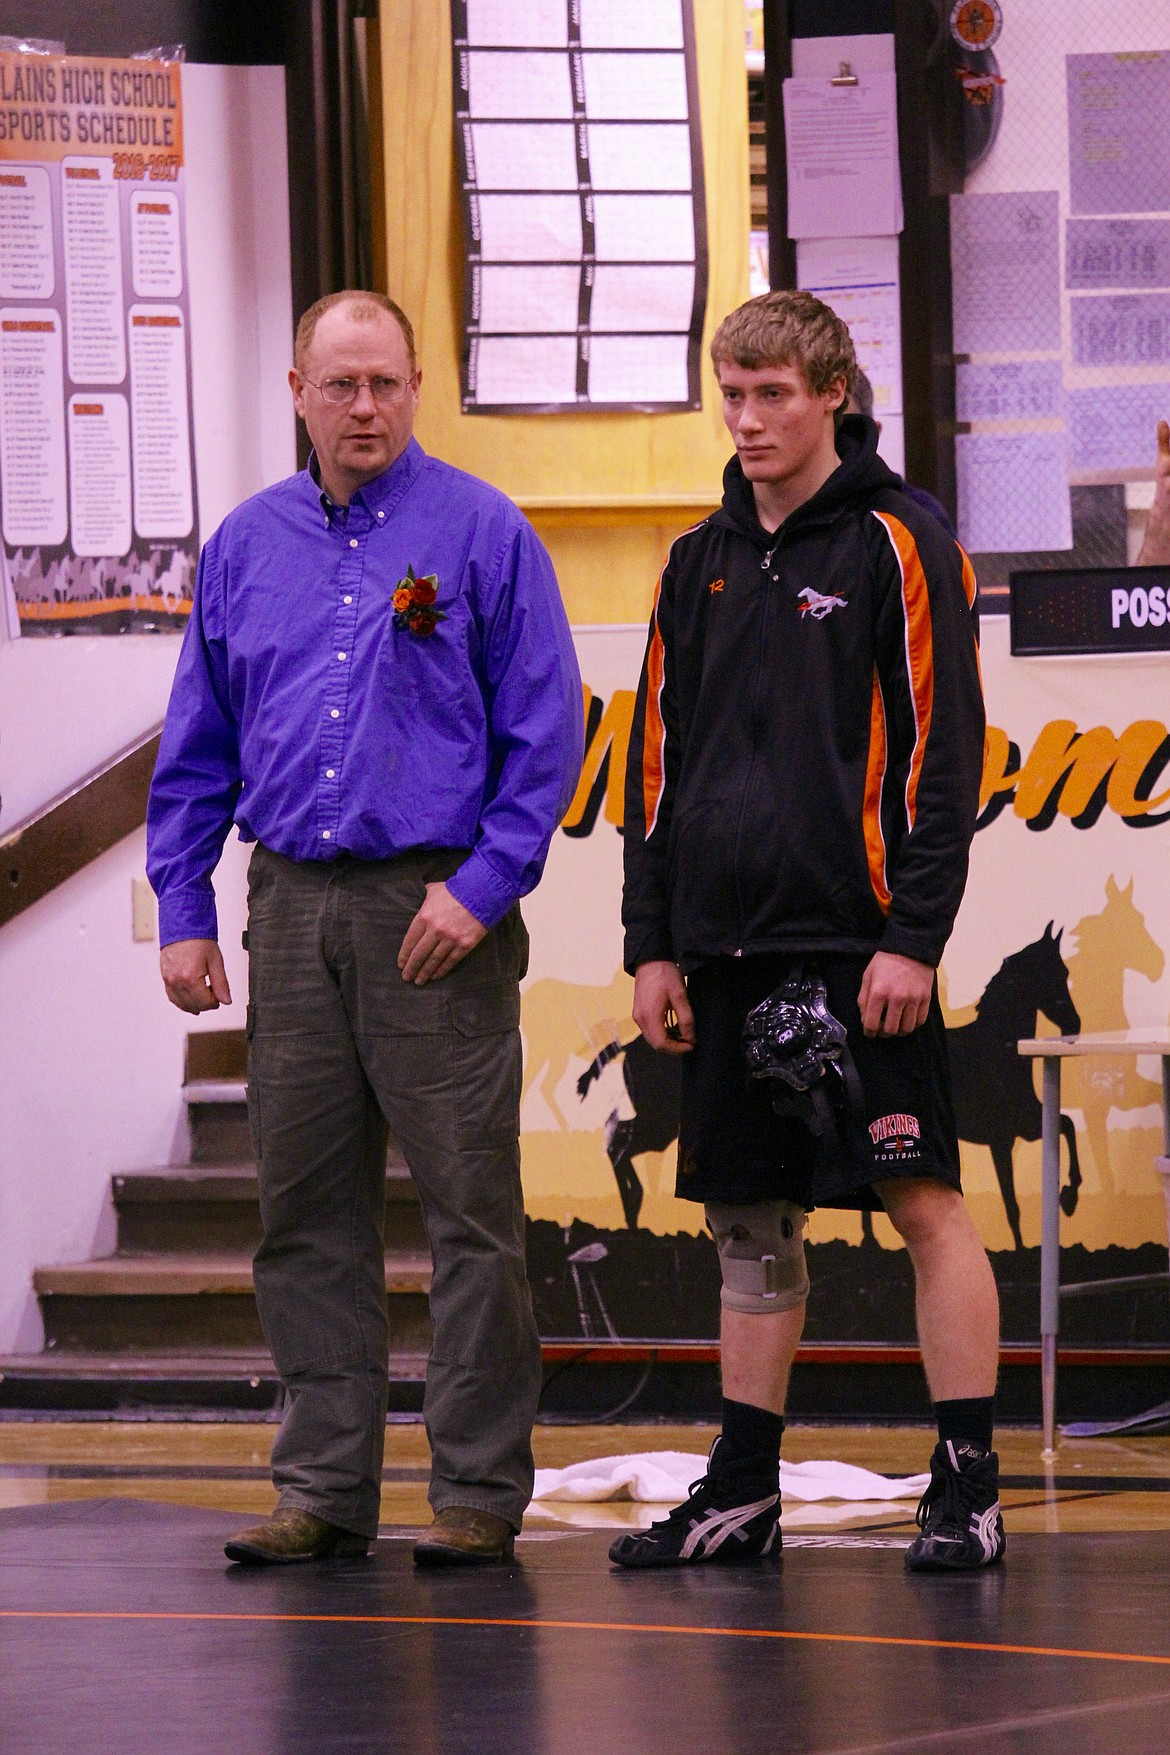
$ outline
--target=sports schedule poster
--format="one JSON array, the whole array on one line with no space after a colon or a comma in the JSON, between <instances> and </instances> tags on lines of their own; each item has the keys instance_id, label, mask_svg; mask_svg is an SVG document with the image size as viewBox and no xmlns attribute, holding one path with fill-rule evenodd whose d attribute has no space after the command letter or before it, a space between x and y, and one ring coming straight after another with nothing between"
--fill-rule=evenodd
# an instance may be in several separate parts
<instances>
[{"instance_id":1,"label":"sports schedule poster","mask_svg":"<svg viewBox=\"0 0 1170 1755\"><path fill-rule=\"evenodd\" d=\"M0 52L0 521L3 557L24 634L145 631L180 626L189 609L198 551L191 409L180 66L163 62L35 55Z\"/></svg>"},{"instance_id":2,"label":"sports schedule poster","mask_svg":"<svg viewBox=\"0 0 1170 1755\"><path fill-rule=\"evenodd\" d=\"M574 408L668 410L700 407L699 353L707 290L707 244L694 28L689 0L452 0L455 125L466 243L462 375L462 404L466 413L542 412Z\"/></svg>"}]
</instances>

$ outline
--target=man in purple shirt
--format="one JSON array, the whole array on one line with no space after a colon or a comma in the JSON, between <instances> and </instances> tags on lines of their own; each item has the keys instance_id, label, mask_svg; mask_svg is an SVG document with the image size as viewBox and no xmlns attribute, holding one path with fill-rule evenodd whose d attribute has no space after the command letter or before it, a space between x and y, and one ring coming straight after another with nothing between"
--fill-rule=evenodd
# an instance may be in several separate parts
<instances>
[{"instance_id":1,"label":"man in purple shirt","mask_svg":"<svg viewBox=\"0 0 1170 1755\"><path fill-rule=\"evenodd\" d=\"M425 455L412 436L421 380L410 321L384 296L352 291L320 300L299 322L290 387L315 449L307 470L241 504L206 543L150 796L148 873L159 898L162 978L170 1001L193 1014L230 1004L211 879L232 820L256 847L249 870L249 1111L259 1170L263 1240L255 1259L255 1290L264 1331L287 1391L287 1411L271 1455L279 1502L271 1519L227 1542L229 1559L269 1563L363 1554L377 1531L387 1395L387 1329L383 1244L387 1121L417 1182L433 1256L431 1348L424 1409L432 1451L432 1528L414 1549L420 1565L507 1560L533 1485L531 1431L540 1383L540 1351L526 1278L519 1159L519 990L528 944L517 901L538 883L553 832L573 793L582 757L582 685L549 557L516 506L484 483Z\"/></svg>"}]
</instances>

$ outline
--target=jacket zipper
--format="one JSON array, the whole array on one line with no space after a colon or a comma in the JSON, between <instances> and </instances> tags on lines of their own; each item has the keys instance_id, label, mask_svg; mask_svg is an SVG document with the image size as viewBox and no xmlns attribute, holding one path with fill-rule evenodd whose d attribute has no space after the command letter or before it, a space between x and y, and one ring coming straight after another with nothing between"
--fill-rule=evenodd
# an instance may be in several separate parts
<instances>
[{"instance_id":1,"label":"jacket zipper","mask_svg":"<svg viewBox=\"0 0 1170 1755\"><path fill-rule=\"evenodd\" d=\"M746 924L745 911L741 882L741 860L740 853L747 802L757 763L757 749L753 747L753 754L741 802L735 847L735 884L740 923L739 937L741 941L745 935ZM753 719L758 706L766 646L767 625L770 613L772 594L765 588L753 701ZM778 544L778 540L765 555L760 569L769 573ZM742 941L732 955L743 957ZM753 735L753 745L759 741Z\"/></svg>"}]
</instances>

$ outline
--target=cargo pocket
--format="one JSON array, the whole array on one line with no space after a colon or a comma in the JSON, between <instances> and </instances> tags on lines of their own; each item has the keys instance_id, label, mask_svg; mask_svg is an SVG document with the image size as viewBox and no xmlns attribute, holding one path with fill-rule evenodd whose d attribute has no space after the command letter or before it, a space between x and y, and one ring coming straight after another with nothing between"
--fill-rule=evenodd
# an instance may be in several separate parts
<instances>
[{"instance_id":1,"label":"cargo pocket","mask_svg":"<svg viewBox=\"0 0 1170 1755\"><path fill-rule=\"evenodd\" d=\"M454 1052L454 1102L458 1150L465 1151L500 1148L514 1144L518 1138L522 1066L520 1033L520 995L514 983L467 989L452 1006L451 1018Z\"/></svg>"},{"instance_id":2,"label":"cargo pocket","mask_svg":"<svg viewBox=\"0 0 1170 1755\"><path fill-rule=\"evenodd\" d=\"M248 1119L254 1153L257 1163L262 1159L262 1143L259 1091L254 1074L254 1053L253 1042L256 1020L256 1008L249 1004L246 1011L247 1066L246 1085L246 1102Z\"/></svg>"}]
</instances>

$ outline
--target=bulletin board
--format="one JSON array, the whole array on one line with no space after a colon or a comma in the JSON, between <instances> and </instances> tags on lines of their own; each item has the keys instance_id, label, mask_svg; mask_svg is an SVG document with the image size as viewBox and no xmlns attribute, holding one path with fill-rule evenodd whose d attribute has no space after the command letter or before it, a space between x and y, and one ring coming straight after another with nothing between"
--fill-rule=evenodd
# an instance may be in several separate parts
<instances>
[{"instance_id":1,"label":"bulletin board","mask_svg":"<svg viewBox=\"0 0 1170 1755\"><path fill-rule=\"evenodd\" d=\"M1127 510L1142 505L1141 488L1153 475L1157 420L1170 414L1170 13L1156 0L1121 0L1107 8L1074 0L1061 7L1035 4L985 8L990 20L980 61L983 79L963 99L985 119L960 187L949 199L955 407L954 443L958 532L975 561L985 608L1005 607L1010 571L1127 564Z\"/></svg>"},{"instance_id":2,"label":"bulletin board","mask_svg":"<svg viewBox=\"0 0 1170 1755\"><path fill-rule=\"evenodd\" d=\"M695 33L690 0L648 0L634 9L617 0L452 0L453 106L466 251L463 306L462 405L465 414L547 413L562 409L697 409L701 406L700 349L707 293L707 240Z\"/></svg>"}]
</instances>

